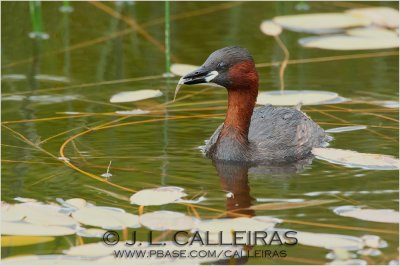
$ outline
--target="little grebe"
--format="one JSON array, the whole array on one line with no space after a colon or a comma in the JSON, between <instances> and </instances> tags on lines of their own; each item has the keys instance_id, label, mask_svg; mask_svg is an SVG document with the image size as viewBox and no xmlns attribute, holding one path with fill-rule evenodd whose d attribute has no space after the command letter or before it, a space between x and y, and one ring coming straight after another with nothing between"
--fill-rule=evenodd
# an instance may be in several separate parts
<instances>
[{"instance_id":1,"label":"little grebe","mask_svg":"<svg viewBox=\"0 0 400 266\"><path fill-rule=\"evenodd\" d=\"M245 162L274 162L281 163L300 160L310 156L313 147L325 147L331 138L325 133L323 129L297 108L279 107L268 105L254 109L258 93L258 74L253 59L248 50L237 46L230 46L218 50L212 53L201 67L181 78L178 85L175 96L182 84L188 85L211 82L225 87L228 92L228 108L224 123L220 125L205 145L203 150L206 156L214 160Z\"/></svg>"}]
</instances>

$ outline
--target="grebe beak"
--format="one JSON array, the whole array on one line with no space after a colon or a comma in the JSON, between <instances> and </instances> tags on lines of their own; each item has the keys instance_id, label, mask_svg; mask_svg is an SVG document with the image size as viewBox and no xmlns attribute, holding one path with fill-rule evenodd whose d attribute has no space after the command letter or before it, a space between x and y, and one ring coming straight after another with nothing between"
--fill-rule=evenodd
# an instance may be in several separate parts
<instances>
[{"instance_id":1,"label":"grebe beak","mask_svg":"<svg viewBox=\"0 0 400 266\"><path fill-rule=\"evenodd\" d=\"M198 69L197 69L182 77L179 81L176 88L173 102L174 101L180 89L180 88L183 84L188 85L207 83L211 82L214 78L218 76L218 72L214 70L212 71L208 71L202 67Z\"/></svg>"}]
</instances>

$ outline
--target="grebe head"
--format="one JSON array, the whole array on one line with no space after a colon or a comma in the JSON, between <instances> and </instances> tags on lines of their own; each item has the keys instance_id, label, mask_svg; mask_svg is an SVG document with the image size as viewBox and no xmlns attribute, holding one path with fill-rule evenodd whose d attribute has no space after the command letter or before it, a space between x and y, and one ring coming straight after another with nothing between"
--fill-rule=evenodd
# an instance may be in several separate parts
<instances>
[{"instance_id":1,"label":"grebe head","mask_svg":"<svg viewBox=\"0 0 400 266\"><path fill-rule=\"evenodd\" d=\"M214 51L208 58L201 67L182 77L180 80L175 95L178 92L180 85L185 84L190 85L194 84L207 83L211 82L222 86L228 89L243 89L252 88L258 89L258 77L253 58L252 57L247 49L237 46L230 46Z\"/></svg>"}]
</instances>

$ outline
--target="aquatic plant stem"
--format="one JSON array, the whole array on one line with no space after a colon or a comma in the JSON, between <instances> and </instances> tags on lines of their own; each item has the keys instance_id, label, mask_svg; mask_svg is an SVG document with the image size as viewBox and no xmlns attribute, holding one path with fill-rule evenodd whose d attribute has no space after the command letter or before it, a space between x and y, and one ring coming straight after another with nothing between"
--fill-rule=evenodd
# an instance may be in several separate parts
<instances>
[{"instance_id":1,"label":"aquatic plant stem","mask_svg":"<svg viewBox=\"0 0 400 266\"><path fill-rule=\"evenodd\" d=\"M281 64L279 72L280 80L280 86L281 94L283 94L285 85L284 82L284 72L289 60L289 51L281 40L279 36L279 35L274 36L274 37L276 41L282 50L284 54L284 58Z\"/></svg>"},{"instance_id":2,"label":"aquatic plant stem","mask_svg":"<svg viewBox=\"0 0 400 266\"><path fill-rule=\"evenodd\" d=\"M41 2L39 1L29 1L29 8L32 21L33 31L35 33L43 33L42 17L41 10Z\"/></svg>"},{"instance_id":3,"label":"aquatic plant stem","mask_svg":"<svg viewBox=\"0 0 400 266\"><path fill-rule=\"evenodd\" d=\"M166 0L168 1L165 1L165 60L166 58L165 64L166 70L166 74L169 74L170 72L171 53L170 42L170 1Z\"/></svg>"},{"instance_id":4,"label":"aquatic plant stem","mask_svg":"<svg viewBox=\"0 0 400 266\"><path fill-rule=\"evenodd\" d=\"M138 215L141 216L144 212L144 206L142 205L140 205L138 209Z\"/></svg>"}]
</instances>

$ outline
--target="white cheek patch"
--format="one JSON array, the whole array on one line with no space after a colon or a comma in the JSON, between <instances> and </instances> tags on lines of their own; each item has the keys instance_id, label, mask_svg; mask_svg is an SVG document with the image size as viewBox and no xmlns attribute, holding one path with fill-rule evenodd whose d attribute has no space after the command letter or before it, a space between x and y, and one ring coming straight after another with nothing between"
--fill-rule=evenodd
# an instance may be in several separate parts
<instances>
[{"instance_id":1,"label":"white cheek patch","mask_svg":"<svg viewBox=\"0 0 400 266\"><path fill-rule=\"evenodd\" d=\"M219 72L218 74L218 71L214 71L216 70L210 72L210 74L209 72L205 78L206 82L211 82L214 78L218 76Z\"/></svg>"}]
</instances>

